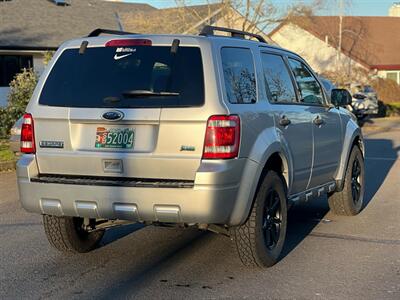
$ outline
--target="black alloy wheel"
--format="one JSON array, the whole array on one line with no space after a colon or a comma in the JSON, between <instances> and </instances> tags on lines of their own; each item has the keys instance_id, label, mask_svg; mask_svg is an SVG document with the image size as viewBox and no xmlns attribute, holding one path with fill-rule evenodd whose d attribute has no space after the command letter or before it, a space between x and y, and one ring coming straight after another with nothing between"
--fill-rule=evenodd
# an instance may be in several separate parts
<instances>
[{"instance_id":1,"label":"black alloy wheel","mask_svg":"<svg viewBox=\"0 0 400 300\"><path fill-rule=\"evenodd\" d=\"M265 203L263 222L262 228L265 240L265 243L268 249L272 250L277 244L279 240L282 220L281 208L280 203L280 199L278 194L275 190L271 190L267 195Z\"/></svg>"},{"instance_id":2,"label":"black alloy wheel","mask_svg":"<svg viewBox=\"0 0 400 300\"><path fill-rule=\"evenodd\" d=\"M353 163L352 167L351 180L351 185L352 197L354 204L357 204L360 199L361 187L360 178L361 172L361 168L359 160L356 158Z\"/></svg>"}]
</instances>

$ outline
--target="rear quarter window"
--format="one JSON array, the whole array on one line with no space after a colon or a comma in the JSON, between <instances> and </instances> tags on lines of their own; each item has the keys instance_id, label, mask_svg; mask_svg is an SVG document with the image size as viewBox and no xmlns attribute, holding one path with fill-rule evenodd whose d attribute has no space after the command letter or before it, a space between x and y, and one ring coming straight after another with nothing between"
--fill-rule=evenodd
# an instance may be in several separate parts
<instances>
[{"instance_id":1,"label":"rear quarter window","mask_svg":"<svg viewBox=\"0 0 400 300\"><path fill-rule=\"evenodd\" d=\"M227 100L231 103L238 104L242 104L255 103L257 98L254 61L251 50L244 48L232 48L226 47L221 49L221 55L225 87Z\"/></svg>"},{"instance_id":2,"label":"rear quarter window","mask_svg":"<svg viewBox=\"0 0 400 300\"><path fill-rule=\"evenodd\" d=\"M79 54L79 49L68 49L63 52L54 65L43 87L38 104L52 106L100 108L171 107L203 106L204 102L204 88L203 67L201 53L199 47L179 47L177 54L172 54L170 46L136 46L122 52L119 47L101 47L87 48L84 54ZM129 91L147 91L152 93L153 95L127 96ZM155 95L157 93L165 96Z\"/></svg>"}]
</instances>

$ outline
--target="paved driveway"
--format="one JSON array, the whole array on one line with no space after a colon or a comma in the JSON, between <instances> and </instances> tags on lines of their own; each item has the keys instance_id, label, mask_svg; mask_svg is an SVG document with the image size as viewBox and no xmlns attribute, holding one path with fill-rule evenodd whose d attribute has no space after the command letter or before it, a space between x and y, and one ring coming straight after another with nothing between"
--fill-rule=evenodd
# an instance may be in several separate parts
<instances>
[{"instance_id":1,"label":"paved driveway","mask_svg":"<svg viewBox=\"0 0 400 300\"><path fill-rule=\"evenodd\" d=\"M353 217L338 217L329 213L325 197L306 205L297 206L290 212L288 241L283 260L272 268L264 270L248 269L241 266L229 239L215 234L198 232L192 229L181 230L132 225L110 230L106 233L102 247L89 254L64 256L50 248L43 231L40 216L26 213L19 206L14 173L4 173L0 175L0 298L111 298L165 298L170 299L191 298L236 298L311 299L400 299L400 163L399 159L400 143L400 131L398 127L390 131L369 134L367 141L367 205L360 215Z\"/></svg>"}]
</instances>

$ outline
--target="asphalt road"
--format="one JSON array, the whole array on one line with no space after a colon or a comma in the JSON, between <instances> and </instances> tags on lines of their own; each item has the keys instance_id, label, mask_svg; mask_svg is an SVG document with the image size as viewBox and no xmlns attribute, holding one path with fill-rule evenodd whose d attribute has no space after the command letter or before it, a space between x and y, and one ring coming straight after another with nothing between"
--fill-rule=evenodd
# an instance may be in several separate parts
<instances>
[{"instance_id":1,"label":"asphalt road","mask_svg":"<svg viewBox=\"0 0 400 300\"><path fill-rule=\"evenodd\" d=\"M242 267L229 238L211 233L202 233L192 229L180 229L145 227L134 225L111 229L106 233L101 247L89 254L63 256L50 247L43 231L40 216L27 213L21 208L18 199L14 173L0 173L0 299L31 298L74 298L78 299L96 298L101 299L116 298L179 299L183 298L318 299L400 299L400 123L391 130L370 131L366 141L367 190L366 195L367 203L361 214L355 217L338 217L329 213L325 197L296 207L290 212L288 240L283 259L273 268L262 270Z\"/></svg>"}]
</instances>

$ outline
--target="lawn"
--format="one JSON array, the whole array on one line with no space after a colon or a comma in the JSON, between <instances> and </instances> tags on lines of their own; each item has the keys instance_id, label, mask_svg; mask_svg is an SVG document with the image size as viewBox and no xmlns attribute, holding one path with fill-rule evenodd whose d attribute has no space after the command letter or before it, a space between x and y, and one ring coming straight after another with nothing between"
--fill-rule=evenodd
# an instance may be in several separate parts
<instances>
[{"instance_id":1,"label":"lawn","mask_svg":"<svg viewBox=\"0 0 400 300\"><path fill-rule=\"evenodd\" d=\"M400 114L400 102L391 102L386 104L387 110L387 115L392 116L399 116Z\"/></svg>"},{"instance_id":2,"label":"lawn","mask_svg":"<svg viewBox=\"0 0 400 300\"><path fill-rule=\"evenodd\" d=\"M11 161L15 160L15 156L13 152L9 149L9 145L8 141L0 141L0 162L7 161Z\"/></svg>"}]
</instances>

